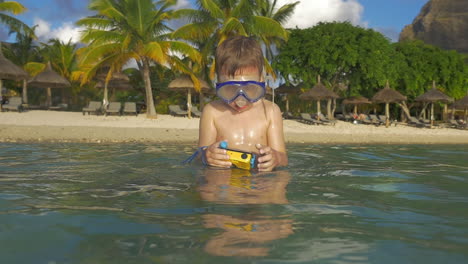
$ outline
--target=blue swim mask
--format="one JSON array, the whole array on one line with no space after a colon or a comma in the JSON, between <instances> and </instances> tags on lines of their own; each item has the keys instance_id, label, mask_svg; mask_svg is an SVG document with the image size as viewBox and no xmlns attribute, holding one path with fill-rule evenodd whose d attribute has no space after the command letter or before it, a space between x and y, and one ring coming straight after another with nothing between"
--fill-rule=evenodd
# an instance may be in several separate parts
<instances>
[{"instance_id":1,"label":"blue swim mask","mask_svg":"<svg viewBox=\"0 0 468 264\"><path fill-rule=\"evenodd\" d=\"M228 104L234 101L240 96L242 96L250 102L253 103L261 99L265 94L265 82L249 81L225 81L227 82L216 83L216 90L217 96Z\"/></svg>"}]
</instances>

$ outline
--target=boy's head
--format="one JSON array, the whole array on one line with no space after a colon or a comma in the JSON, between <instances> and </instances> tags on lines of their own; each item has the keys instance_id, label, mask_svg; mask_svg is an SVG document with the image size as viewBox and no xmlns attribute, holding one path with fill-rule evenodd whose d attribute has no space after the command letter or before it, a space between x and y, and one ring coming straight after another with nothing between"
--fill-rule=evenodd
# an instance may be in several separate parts
<instances>
[{"instance_id":1,"label":"boy's head","mask_svg":"<svg viewBox=\"0 0 468 264\"><path fill-rule=\"evenodd\" d=\"M252 38L241 36L237 36L228 39L219 45L216 51L216 70L218 82L217 85L217 95L233 108L240 112L245 110L255 102L261 99L265 93L265 88L262 77L264 61L262 50L258 42Z\"/></svg>"}]
</instances>

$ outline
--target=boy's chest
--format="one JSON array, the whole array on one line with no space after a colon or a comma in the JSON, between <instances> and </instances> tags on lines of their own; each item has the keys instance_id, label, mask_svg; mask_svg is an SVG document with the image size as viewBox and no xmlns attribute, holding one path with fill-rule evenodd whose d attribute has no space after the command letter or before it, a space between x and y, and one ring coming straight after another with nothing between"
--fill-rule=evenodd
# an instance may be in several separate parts
<instances>
[{"instance_id":1,"label":"boy's chest","mask_svg":"<svg viewBox=\"0 0 468 264\"><path fill-rule=\"evenodd\" d=\"M257 141L265 142L268 128L268 122L264 114L260 116L244 115L222 115L217 121L216 128L217 126L218 135L226 139L230 139L236 141L241 139L243 140L259 142Z\"/></svg>"}]
</instances>

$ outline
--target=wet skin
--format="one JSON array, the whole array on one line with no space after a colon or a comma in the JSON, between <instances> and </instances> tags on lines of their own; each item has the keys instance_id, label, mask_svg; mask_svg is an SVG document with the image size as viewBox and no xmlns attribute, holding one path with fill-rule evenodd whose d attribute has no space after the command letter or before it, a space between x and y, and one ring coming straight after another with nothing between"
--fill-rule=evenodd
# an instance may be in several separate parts
<instances>
[{"instance_id":1,"label":"wet skin","mask_svg":"<svg viewBox=\"0 0 468 264\"><path fill-rule=\"evenodd\" d=\"M244 96L238 96L236 100L228 104L223 101L216 101L205 106L200 123L200 129L199 146L208 146L206 153L206 159L209 165L221 167L229 167L232 165L227 155L225 150L219 148L220 141L227 141L230 148L259 153L260 155L258 167L260 171L270 171L279 166L283 166L287 165L287 160L284 142L281 113L278 107L272 102L262 99L254 103L249 102ZM222 75L218 77L219 82L234 81L264 81L256 69L248 71L244 70L241 75L229 76Z\"/></svg>"}]
</instances>

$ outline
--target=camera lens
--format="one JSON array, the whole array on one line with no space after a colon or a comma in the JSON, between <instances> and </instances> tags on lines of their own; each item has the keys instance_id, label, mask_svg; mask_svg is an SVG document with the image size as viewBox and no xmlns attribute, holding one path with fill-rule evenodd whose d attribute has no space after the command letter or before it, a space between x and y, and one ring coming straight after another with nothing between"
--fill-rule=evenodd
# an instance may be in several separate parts
<instances>
[{"instance_id":1,"label":"camera lens","mask_svg":"<svg viewBox=\"0 0 468 264\"><path fill-rule=\"evenodd\" d=\"M246 153L243 153L241 156L242 159L247 159L247 157L248 157Z\"/></svg>"}]
</instances>

